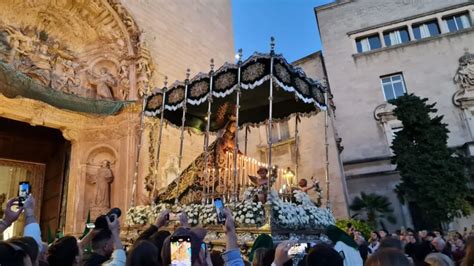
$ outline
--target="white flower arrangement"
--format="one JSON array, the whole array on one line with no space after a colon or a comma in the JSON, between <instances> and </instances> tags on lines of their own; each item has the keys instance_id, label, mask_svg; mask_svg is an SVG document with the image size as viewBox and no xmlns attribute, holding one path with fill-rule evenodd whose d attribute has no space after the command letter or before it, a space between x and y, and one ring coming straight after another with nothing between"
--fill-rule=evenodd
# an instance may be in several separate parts
<instances>
[{"instance_id":1,"label":"white flower arrangement","mask_svg":"<svg viewBox=\"0 0 474 266\"><path fill-rule=\"evenodd\" d=\"M263 225L265 219L263 206L261 202L243 201L245 202L238 203L233 207L233 211L234 219L238 225L250 225L254 226Z\"/></svg>"},{"instance_id":2,"label":"white flower arrangement","mask_svg":"<svg viewBox=\"0 0 474 266\"><path fill-rule=\"evenodd\" d=\"M270 200L272 208L272 221L276 226L287 229L321 229L336 222L330 210L316 207L307 194L300 191L295 191L294 195L296 199L296 203L286 202L281 199L276 191L272 190L270 194Z\"/></svg>"},{"instance_id":3,"label":"white flower arrangement","mask_svg":"<svg viewBox=\"0 0 474 266\"><path fill-rule=\"evenodd\" d=\"M152 207L150 206L137 206L129 209L126 214L126 219L125 223L128 225L143 225L148 223L149 221L150 214L152 213Z\"/></svg>"},{"instance_id":4,"label":"white flower arrangement","mask_svg":"<svg viewBox=\"0 0 474 266\"><path fill-rule=\"evenodd\" d=\"M276 191L272 190L270 194L269 200L271 204L272 220L272 224L280 228L296 230L299 229L307 230L314 229L322 229L328 225L335 224L335 220L332 214L331 210L317 207L311 200L306 193L299 191L294 192L296 203L286 202L281 199ZM183 205L179 206L166 204L160 204L153 206L137 206L128 210L126 216L126 225L143 225L154 222L156 218L162 210L167 209L174 213L185 212L188 218L188 222L193 226L200 224L205 225L216 225L216 212L213 204L204 205L198 204ZM244 192L244 201L236 204L229 204L237 224L243 227L258 226L263 225L265 221L264 208L262 202L253 202L253 195L255 195L255 188L251 187Z\"/></svg>"}]
</instances>

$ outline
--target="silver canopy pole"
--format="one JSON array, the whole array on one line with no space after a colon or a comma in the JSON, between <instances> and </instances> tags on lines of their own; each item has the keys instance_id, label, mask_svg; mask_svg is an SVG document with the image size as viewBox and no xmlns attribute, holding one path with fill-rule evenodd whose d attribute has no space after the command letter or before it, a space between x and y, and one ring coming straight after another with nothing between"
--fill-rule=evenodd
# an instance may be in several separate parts
<instances>
[{"instance_id":1,"label":"silver canopy pole","mask_svg":"<svg viewBox=\"0 0 474 266\"><path fill-rule=\"evenodd\" d=\"M236 92L236 127L234 139L233 163L234 167L233 172L233 193L232 198L233 202L237 202L238 200L237 187L238 165L238 157L239 145L238 141L239 125L239 115L240 105L241 83L241 75L242 53L242 49L238 49L238 58L239 56L238 63L238 82Z\"/></svg>"},{"instance_id":2,"label":"silver canopy pole","mask_svg":"<svg viewBox=\"0 0 474 266\"><path fill-rule=\"evenodd\" d=\"M159 167L160 159L160 155L161 145L164 120L165 105L166 101L167 86L168 80L167 82L168 77L166 75L165 77L164 83L164 87L162 90L162 104L160 110L161 114L160 115L159 134L157 147L156 166L158 169ZM156 188L156 184L155 183L154 185L154 189ZM156 179L155 182L156 183Z\"/></svg>"},{"instance_id":3,"label":"silver canopy pole","mask_svg":"<svg viewBox=\"0 0 474 266\"><path fill-rule=\"evenodd\" d=\"M184 139L184 129L186 120L187 100L188 85L189 83L190 70L189 67L186 71L185 89L184 94L184 98L182 104L182 118L180 130L180 144L178 162L179 174L181 174L182 166L183 149ZM179 185L182 177L178 177L177 184L177 194L175 200L176 205L178 203L179 191Z\"/></svg>"},{"instance_id":4,"label":"silver canopy pole","mask_svg":"<svg viewBox=\"0 0 474 266\"><path fill-rule=\"evenodd\" d=\"M324 129L325 141L325 157L326 161L325 166L325 172L326 192L326 207L330 209L330 192L329 187L330 189L329 172L329 154L328 133L328 127L329 111L328 96L328 92L324 92L324 97L326 106L325 115L325 125Z\"/></svg>"},{"instance_id":5,"label":"silver canopy pole","mask_svg":"<svg viewBox=\"0 0 474 266\"><path fill-rule=\"evenodd\" d=\"M273 75L274 53L275 41L274 37L271 37L271 41L270 46L271 46L270 57L270 77L269 82L270 80L269 98L268 96L269 104L269 108L268 129L268 172L270 176L273 172L272 169L272 126L273 120L272 122L273 102ZM268 188L268 193L270 192L271 188Z\"/></svg>"},{"instance_id":6,"label":"silver canopy pole","mask_svg":"<svg viewBox=\"0 0 474 266\"><path fill-rule=\"evenodd\" d=\"M142 110L140 116L140 130L136 148L136 157L134 171L132 189L132 193L131 206L134 207L135 205L136 188L138 176L139 165L140 153L142 142L142 138L144 126L144 113L146 105L146 99L147 99L146 95L143 95L142 106Z\"/></svg>"},{"instance_id":7,"label":"silver canopy pole","mask_svg":"<svg viewBox=\"0 0 474 266\"><path fill-rule=\"evenodd\" d=\"M210 118L211 119L212 96L213 79L214 71L214 59L211 59L211 64L210 65L211 69L210 74L210 81L209 90L207 98L208 102L208 108L206 116L206 128L205 135L204 150L205 160L204 158L205 164L205 178L206 182L205 189L205 200L207 204L208 202L210 191L210 186L209 163L209 152L208 148L209 144Z\"/></svg>"},{"instance_id":8,"label":"silver canopy pole","mask_svg":"<svg viewBox=\"0 0 474 266\"><path fill-rule=\"evenodd\" d=\"M298 128L299 120L299 115L296 115L295 120L295 157L296 167L295 174L298 179L299 167L299 132Z\"/></svg>"}]
</instances>

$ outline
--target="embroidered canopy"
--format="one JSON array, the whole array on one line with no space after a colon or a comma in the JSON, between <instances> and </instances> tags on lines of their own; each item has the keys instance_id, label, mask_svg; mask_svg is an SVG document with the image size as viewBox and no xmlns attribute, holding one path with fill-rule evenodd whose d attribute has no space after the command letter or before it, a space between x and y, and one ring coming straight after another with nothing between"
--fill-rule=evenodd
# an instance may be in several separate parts
<instances>
[{"instance_id":1,"label":"embroidered canopy","mask_svg":"<svg viewBox=\"0 0 474 266\"><path fill-rule=\"evenodd\" d=\"M237 64L225 64L216 71L212 71L208 74L201 73L184 82L175 82L172 86L154 91L146 100L145 115L160 117L164 98L164 118L170 123L180 127L182 123L183 105L186 99L185 127L197 129L205 132L209 100L211 99L210 131L215 132L224 127L228 116L235 114L238 88L240 83L239 126L254 125L265 123L269 119L270 89L270 80L273 80L272 101L273 108L272 119L276 120L287 119L293 114L310 115L326 108L326 104L324 94L327 88L319 82L307 77L301 68L292 66L280 55L256 53L245 61ZM187 85L187 94L185 95Z\"/></svg>"}]
</instances>

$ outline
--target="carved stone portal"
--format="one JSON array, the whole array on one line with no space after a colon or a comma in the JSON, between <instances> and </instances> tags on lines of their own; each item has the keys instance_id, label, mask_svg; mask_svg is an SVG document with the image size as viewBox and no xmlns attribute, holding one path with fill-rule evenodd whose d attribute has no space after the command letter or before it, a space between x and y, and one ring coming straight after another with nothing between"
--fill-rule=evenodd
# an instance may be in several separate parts
<instances>
[{"instance_id":1,"label":"carved stone portal","mask_svg":"<svg viewBox=\"0 0 474 266\"><path fill-rule=\"evenodd\" d=\"M90 98L113 100L134 100L148 92L153 71L150 54L144 42L140 40L140 32L132 17L119 1L115 0L80 1L68 0L59 2L50 0L22 1L10 0L1 0L0 5L0 60L8 63L15 69L27 75L41 84L62 92Z\"/></svg>"}]
</instances>

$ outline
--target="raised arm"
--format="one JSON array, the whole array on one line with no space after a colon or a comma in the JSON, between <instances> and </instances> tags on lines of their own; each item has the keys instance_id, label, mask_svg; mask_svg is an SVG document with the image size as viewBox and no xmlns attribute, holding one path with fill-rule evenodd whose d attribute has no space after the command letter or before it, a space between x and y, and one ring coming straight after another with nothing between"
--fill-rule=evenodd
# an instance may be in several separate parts
<instances>
[{"instance_id":1,"label":"raised arm","mask_svg":"<svg viewBox=\"0 0 474 266\"><path fill-rule=\"evenodd\" d=\"M19 217L23 210L23 207L19 207L16 211L12 210L12 207L18 202L18 198L13 198L8 201L6 205L6 209L4 211L4 216L2 220L0 220L0 234L4 232L7 228L11 226L12 223L16 221Z\"/></svg>"},{"instance_id":2,"label":"raised arm","mask_svg":"<svg viewBox=\"0 0 474 266\"><path fill-rule=\"evenodd\" d=\"M226 251L222 255L226 265L231 266L243 266L244 264L243 260L240 253L240 249L238 244L236 231L235 227L235 223L231 211L225 207L223 211L226 217L226 221L224 229L226 236Z\"/></svg>"}]
</instances>

